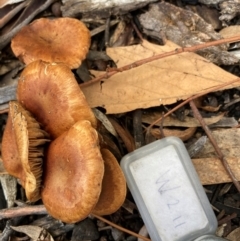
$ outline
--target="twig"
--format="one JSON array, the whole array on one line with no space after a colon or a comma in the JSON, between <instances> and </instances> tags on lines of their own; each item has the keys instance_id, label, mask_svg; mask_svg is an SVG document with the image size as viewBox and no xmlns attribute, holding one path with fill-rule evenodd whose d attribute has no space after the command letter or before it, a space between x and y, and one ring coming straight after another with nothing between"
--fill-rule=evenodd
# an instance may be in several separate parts
<instances>
[{"instance_id":1,"label":"twig","mask_svg":"<svg viewBox=\"0 0 240 241\"><path fill-rule=\"evenodd\" d=\"M142 42L143 41L143 37L141 33L136 25L133 20L132 18L131 23L131 24L133 28L136 33L136 34L139 38Z\"/></svg>"},{"instance_id":2,"label":"twig","mask_svg":"<svg viewBox=\"0 0 240 241\"><path fill-rule=\"evenodd\" d=\"M8 113L9 109L10 108L6 108L2 110L0 110L0 114Z\"/></svg>"},{"instance_id":3,"label":"twig","mask_svg":"<svg viewBox=\"0 0 240 241\"><path fill-rule=\"evenodd\" d=\"M145 144L144 142L144 138L142 128L142 110L140 109L138 109L133 112L133 132L135 145L136 149L141 147Z\"/></svg>"},{"instance_id":4,"label":"twig","mask_svg":"<svg viewBox=\"0 0 240 241\"><path fill-rule=\"evenodd\" d=\"M0 210L0 220L4 219L17 217L29 215L39 215L48 214L46 209L44 205L35 205L31 206L25 206L10 208ZM140 235L111 222L104 218L94 214L90 214L94 217L118 229L131 235L142 239L146 241L151 241L151 240Z\"/></svg>"},{"instance_id":5,"label":"twig","mask_svg":"<svg viewBox=\"0 0 240 241\"><path fill-rule=\"evenodd\" d=\"M10 208L0 210L0 220L4 219L17 217L36 214L38 215L47 214L47 213L46 209L44 205L35 205L33 206L25 206Z\"/></svg>"},{"instance_id":6,"label":"twig","mask_svg":"<svg viewBox=\"0 0 240 241\"><path fill-rule=\"evenodd\" d=\"M122 72L142 65L153 61L156 60L170 56L178 54L185 52L194 52L201 49L222 44L235 42L240 41L240 37L238 34L238 36L222 39L205 43L189 47L180 47L175 49L175 50L164 53L159 54L154 56L143 59L137 61L119 68L115 68L111 70L111 69L104 74L87 82L80 84L81 87L85 87L95 83L103 79L107 79L112 76L120 72Z\"/></svg>"},{"instance_id":7,"label":"twig","mask_svg":"<svg viewBox=\"0 0 240 241\"><path fill-rule=\"evenodd\" d=\"M240 191L240 185L237 179L232 171L230 167L221 150L217 144L210 130L203 119L194 102L192 99L189 103L192 110L196 119L199 121L212 144L216 152L224 167L227 172L230 176L234 184L238 191L239 193Z\"/></svg>"},{"instance_id":8,"label":"twig","mask_svg":"<svg viewBox=\"0 0 240 241\"><path fill-rule=\"evenodd\" d=\"M151 240L143 236L131 231L120 226L115 224L108 220L100 216L93 214L91 214L91 215L104 222L112 226L113 227L131 235L146 241L151 241Z\"/></svg>"},{"instance_id":9,"label":"twig","mask_svg":"<svg viewBox=\"0 0 240 241\"><path fill-rule=\"evenodd\" d=\"M162 138L166 137L165 136L163 129L164 117L164 113L163 111L162 116L161 123L159 129L160 129L161 137Z\"/></svg>"},{"instance_id":10,"label":"twig","mask_svg":"<svg viewBox=\"0 0 240 241\"><path fill-rule=\"evenodd\" d=\"M109 46L109 42L110 36L109 38L110 26L110 17L108 17L106 21L105 30L104 36L105 42L105 46L108 47Z\"/></svg>"},{"instance_id":11,"label":"twig","mask_svg":"<svg viewBox=\"0 0 240 241\"><path fill-rule=\"evenodd\" d=\"M237 217L237 213L232 213L231 215L227 215L227 216L218 221L218 224L219 226L225 223L226 223L232 219L236 218Z\"/></svg>"}]
</instances>

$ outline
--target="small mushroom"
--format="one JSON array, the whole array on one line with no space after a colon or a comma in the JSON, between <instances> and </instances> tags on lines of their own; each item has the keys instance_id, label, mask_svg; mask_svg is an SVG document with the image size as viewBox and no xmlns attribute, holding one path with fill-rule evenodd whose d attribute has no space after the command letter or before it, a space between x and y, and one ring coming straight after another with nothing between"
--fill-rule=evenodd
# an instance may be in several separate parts
<instances>
[{"instance_id":1,"label":"small mushroom","mask_svg":"<svg viewBox=\"0 0 240 241\"><path fill-rule=\"evenodd\" d=\"M17 91L17 99L25 108L33 114L38 121L42 124L44 129L53 139L59 136L66 131L76 122L80 120L89 120L95 129L97 125L97 121L82 92L71 70L64 64L49 63L39 60L29 64L23 71L19 79Z\"/></svg>"},{"instance_id":2,"label":"small mushroom","mask_svg":"<svg viewBox=\"0 0 240 241\"><path fill-rule=\"evenodd\" d=\"M105 215L109 215L117 211L122 205L125 200L126 196L126 181L123 173L119 165L119 164L113 154L107 149L101 149L101 153L104 161L104 175L102 185L102 190L98 201L95 207L92 212L94 214L102 216Z\"/></svg>"},{"instance_id":3,"label":"small mushroom","mask_svg":"<svg viewBox=\"0 0 240 241\"><path fill-rule=\"evenodd\" d=\"M16 177L20 179L21 185L25 188L26 196L29 201L37 201L40 197L40 189L42 177L42 162L44 147L43 149L44 144L48 141L48 134L40 128L39 124L28 111L23 108L17 101L11 101L9 104L9 114L7 122L3 136L2 145L2 154L3 164L7 172L11 175Z\"/></svg>"},{"instance_id":4,"label":"small mushroom","mask_svg":"<svg viewBox=\"0 0 240 241\"><path fill-rule=\"evenodd\" d=\"M82 60L85 59L87 53L90 45L90 32L84 24L80 21L76 19L72 18L59 18L51 19L45 18L41 18L36 20L29 25L22 28L12 40L11 45L12 50L17 57L26 64L28 64L36 60L42 60L48 62L60 62L64 63L72 69L78 68L81 64Z\"/></svg>"},{"instance_id":5,"label":"small mushroom","mask_svg":"<svg viewBox=\"0 0 240 241\"><path fill-rule=\"evenodd\" d=\"M90 122L86 120L76 122L68 131L67 131L62 134L49 145L45 159L42 195L42 200L49 214L55 218L67 223L73 223L82 220L88 216L98 201L101 190L102 179L104 172L104 164L99 147L97 131L92 127Z\"/></svg>"}]
</instances>

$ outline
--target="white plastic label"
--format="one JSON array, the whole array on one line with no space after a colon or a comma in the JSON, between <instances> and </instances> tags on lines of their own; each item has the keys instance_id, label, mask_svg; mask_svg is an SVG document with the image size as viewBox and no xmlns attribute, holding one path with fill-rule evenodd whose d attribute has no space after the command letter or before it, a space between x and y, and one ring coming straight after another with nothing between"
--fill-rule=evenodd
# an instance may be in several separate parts
<instances>
[{"instance_id":1,"label":"white plastic label","mask_svg":"<svg viewBox=\"0 0 240 241\"><path fill-rule=\"evenodd\" d=\"M151 155L151 154L131 163L129 166L130 171L138 187L139 191L150 214L160 237L165 241L171 241L178 240L178 238L200 229L208 224L208 220L192 185L188 177L173 145L168 146L163 148Z\"/></svg>"}]
</instances>

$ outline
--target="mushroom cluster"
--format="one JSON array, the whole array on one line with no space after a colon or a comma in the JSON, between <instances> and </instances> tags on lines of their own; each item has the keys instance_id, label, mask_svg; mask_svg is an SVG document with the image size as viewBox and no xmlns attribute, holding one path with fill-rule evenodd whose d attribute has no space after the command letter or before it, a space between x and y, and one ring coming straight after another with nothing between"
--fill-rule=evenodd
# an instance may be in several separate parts
<instances>
[{"instance_id":1,"label":"mushroom cluster","mask_svg":"<svg viewBox=\"0 0 240 241\"><path fill-rule=\"evenodd\" d=\"M44 18L37 20L25 27L13 38L11 46L14 53L19 58L27 65L20 75L17 91L17 101L10 102L10 109L7 124L4 132L2 144L2 156L5 169L12 175L20 179L22 185L25 189L27 199L32 202L36 201L41 198L49 214L56 218L68 223L73 223L84 219L91 213L102 215L107 215L117 211L125 200L126 192L126 184L124 176L117 161L111 152L99 145L99 134L97 130L97 121L82 92L71 70L80 66L81 62L86 56L90 43L90 33L83 23L76 19L68 18L48 19ZM63 42L68 38L69 42Z\"/></svg>"}]
</instances>

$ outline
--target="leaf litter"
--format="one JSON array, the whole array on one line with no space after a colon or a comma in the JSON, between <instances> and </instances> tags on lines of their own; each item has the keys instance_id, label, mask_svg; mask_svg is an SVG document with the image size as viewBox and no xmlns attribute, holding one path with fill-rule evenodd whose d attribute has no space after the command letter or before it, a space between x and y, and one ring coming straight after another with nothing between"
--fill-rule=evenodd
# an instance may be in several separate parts
<instances>
[{"instance_id":1,"label":"leaf litter","mask_svg":"<svg viewBox=\"0 0 240 241\"><path fill-rule=\"evenodd\" d=\"M103 107L107 113L106 117L108 118L108 114L119 114L114 117L128 116L134 110L173 104L180 100L185 100L194 95L203 93L217 87L222 84L226 84L236 79L236 76L211 63L212 62L193 53L185 52L180 54L153 61L123 72L119 71L116 75L97 83L83 87L87 99L91 107ZM155 55L169 52L184 46L168 37L168 39L174 42L168 41L162 46L151 43L145 40L140 44L132 46L113 48L108 48L107 53L114 61L118 68ZM215 155L211 156L198 155L199 159L192 159L203 184L207 185L226 182L231 182L231 178L226 173L221 163ZM215 131L214 135L221 148L224 152L231 168L235 171L237 179L240 180L238 169L239 163L237 155L237 149L232 148L236 143L229 141L234 135L238 140L239 134L238 129L224 129L223 138L218 138L220 131ZM160 128L165 126L173 126L180 127L195 126L183 131L179 131L179 135L184 134L184 138L194 135L199 136L199 132L195 128L200 126L196 119L187 116L184 120L180 121L175 118L171 117L172 122L168 122L166 117L159 125L160 127L151 130L157 130L156 139L160 138L161 133ZM205 111L214 111L220 113L220 115L203 118L208 124L217 125L218 121L223 120L226 113L220 111L222 104L216 107L208 106L197 106ZM120 141L129 135L128 128L124 126L125 130L120 132L118 127L118 136L114 133L115 137ZM180 17L189 13L184 10L177 8L180 12L179 19L170 16L176 27L177 20L184 20ZM203 32L198 35L205 38L202 42L210 41L219 38L215 36L212 40L208 33ZM218 54L225 52L229 56L227 51L227 44L226 46L213 49L219 49ZM189 15L195 24L199 18L195 15ZM195 31L190 31L189 39L194 40ZM239 83L235 82L234 84L227 86L227 88L239 87ZM160 3L171 9L176 9L172 5L165 3ZM97 71L91 71L95 76L99 76L103 72ZM201 153L210 146L209 141L204 146ZM225 153L224 145L232 150L228 153ZM152 36L147 28L143 28L147 35ZM171 129L166 129L165 132L170 131L171 134L176 133ZM233 63L238 60L233 57ZM237 124L233 122L230 127ZM229 1L224 1L230 6ZM227 127L224 123L222 127ZM221 90L227 89L222 87ZM147 127L146 123L142 122ZM211 32L212 36L215 34Z\"/></svg>"},{"instance_id":2,"label":"leaf litter","mask_svg":"<svg viewBox=\"0 0 240 241\"><path fill-rule=\"evenodd\" d=\"M184 100L195 94L199 94L211 88L231 81L237 77L231 74L200 56L194 53L181 53L181 54L170 56L166 58L160 59L126 71L120 72L101 83L96 83L82 88L88 102L91 107L101 107L105 108L108 114L121 113L131 111L140 108L147 108L155 106L171 104L180 100ZM144 40L142 44L132 46L113 48L108 48L107 53L115 62L119 68L139 60L163 53L170 52L180 47L168 40L164 46L155 45ZM228 87L240 86L238 82Z\"/></svg>"}]
</instances>

